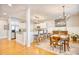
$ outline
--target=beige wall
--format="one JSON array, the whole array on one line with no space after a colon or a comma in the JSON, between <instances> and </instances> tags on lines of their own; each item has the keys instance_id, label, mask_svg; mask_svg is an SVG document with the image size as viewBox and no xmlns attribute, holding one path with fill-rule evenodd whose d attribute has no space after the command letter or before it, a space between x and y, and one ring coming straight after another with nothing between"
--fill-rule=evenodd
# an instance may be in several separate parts
<instances>
[{"instance_id":1,"label":"beige wall","mask_svg":"<svg viewBox=\"0 0 79 59\"><path fill-rule=\"evenodd\" d=\"M77 16L72 16L67 22L67 28L70 33L79 33L79 15L75 15Z\"/></svg>"}]
</instances>

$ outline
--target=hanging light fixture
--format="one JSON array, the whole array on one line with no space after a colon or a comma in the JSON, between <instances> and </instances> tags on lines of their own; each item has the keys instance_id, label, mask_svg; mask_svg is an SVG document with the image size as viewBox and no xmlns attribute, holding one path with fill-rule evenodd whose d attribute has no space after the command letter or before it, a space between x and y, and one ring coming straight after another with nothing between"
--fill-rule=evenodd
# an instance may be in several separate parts
<instances>
[{"instance_id":1,"label":"hanging light fixture","mask_svg":"<svg viewBox=\"0 0 79 59\"><path fill-rule=\"evenodd\" d=\"M63 19L65 19L65 10L64 12L65 8L64 10L65 6L62 6L63 10Z\"/></svg>"},{"instance_id":2,"label":"hanging light fixture","mask_svg":"<svg viewBox=\"0 0 79 59\"><path fill-rule=\"evenodd\" d=\"M63 12L62 10L62 15L64 15L60 18L55 20L55 26L58 27L65 27L66 25L66 21L65 10L65 6L62 6Z\"/></svg>"},{"instance_id":3,"label":"hanging light fixture","mask_svg":"<svg viewBox=\"0 0 79 59\"><path fill-rule=\"evenodd\" d=\"M62 6L63 10L63 18L64 20L68 20L70 17L69 13L66 17L65 10L65 6Z\"/></svg>"},{"instance_id":4,"label":"hanging light fixture","mask_svg":"<svg viewBox=\"0 0 79 59\"><path fill-rule=\"evenodd\" d=\"M65 6L61 6L62 8L62 17L61 14L57 20L61 19L65 19L66 18L65 13Z\"/></svg>"},{"instance_id":5,"label":"hanging light fixture","mask_svg":"<svg viewBox=\"0 0 79 59\"><path fill-rule=\"evenodd\" d=\"M65 6L62 6L62 11L63 9L62 14L64 16L59 16L60 18L58 19L61 19L66 20L66 16L67 17L65 13Z\"/></svg>"}]
</instances>

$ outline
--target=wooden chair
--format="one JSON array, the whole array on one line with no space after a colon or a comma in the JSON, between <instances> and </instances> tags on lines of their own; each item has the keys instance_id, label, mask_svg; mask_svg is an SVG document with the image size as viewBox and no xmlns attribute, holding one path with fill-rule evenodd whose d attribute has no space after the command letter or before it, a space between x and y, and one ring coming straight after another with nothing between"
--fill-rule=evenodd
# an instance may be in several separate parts
<instances>
[{"instance_id":1,"label":"wooden chair","mask_svg":"<svg viewBox=\"0 0 79 59\"><path fill-rule=\"evenodd\" d=\"M65 38L61 38L61 40L64 40L64 44L63 42L64 46L64 51L68 50L68 52L70 47L69 44L70 39L69 36L68 31L61 31L60 34L66 36Z\"/></svg>"},{"instance_id":2,"label":"wooden chair","mask_svg":"<svg viewBox=\"0 0 79 59\"><path fill-rule=\"evenodd\" d=\"M60 43L60 37L52 37L54 36L50 37L50 45L53 49L54 51L54 48L59 47L60 48L60 52L59 50L60 54L62 49L63 49L63 45L61 41Z\"/></svg>"}]
</instances>

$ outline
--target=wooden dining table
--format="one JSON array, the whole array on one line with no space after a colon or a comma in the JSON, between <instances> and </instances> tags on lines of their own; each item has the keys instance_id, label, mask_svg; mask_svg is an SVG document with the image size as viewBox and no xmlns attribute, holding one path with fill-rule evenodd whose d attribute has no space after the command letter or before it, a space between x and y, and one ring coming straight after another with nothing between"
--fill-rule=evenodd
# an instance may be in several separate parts
<instances>
[{"instance_id":1,"label":"wooden dining table","mask_svg":"<svg viewBox=\"0 0 79 59\"><path fill-rule=\"evenodd\" d=\"M69 51L69 43L68 36L63 35L57 36L59 35L52 35L54 40L58 40L56 39L61 38L57 41L61 41L63 45L63 49L65 53L66 52L68 48Z\"/></svg>"}]
</instances>

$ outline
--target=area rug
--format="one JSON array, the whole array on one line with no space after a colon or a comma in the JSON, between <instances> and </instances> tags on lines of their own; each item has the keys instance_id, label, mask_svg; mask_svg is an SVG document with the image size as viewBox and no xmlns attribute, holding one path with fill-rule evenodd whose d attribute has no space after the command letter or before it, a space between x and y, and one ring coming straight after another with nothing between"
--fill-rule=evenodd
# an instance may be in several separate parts
<instances>
[{"instance_id":1,"label":"area rug","mask_svg":"<svg viewBox=\"0 0 79 59\"><path fill-rule=\"evenodd\" d=\"M35 46L37 47L45 50L50 52L55 53L59 55L79 55L79 44L72 43L74 44L70 43L70 50L65 52L63 50L60 54L59 49L60 48L56 48L53 50L51 46L50 48L49 42L51 41L48 40L46 40L42 42Z\"/></svg>"}]
</instances>

